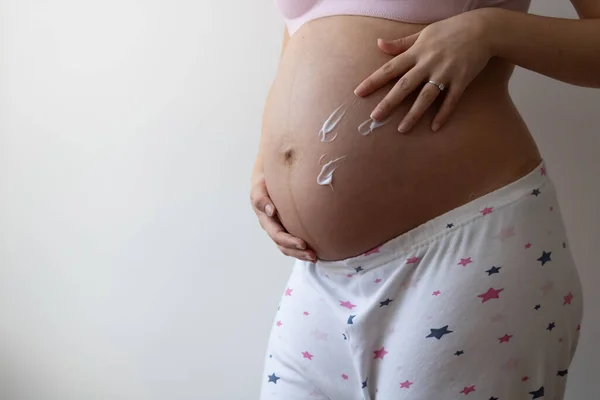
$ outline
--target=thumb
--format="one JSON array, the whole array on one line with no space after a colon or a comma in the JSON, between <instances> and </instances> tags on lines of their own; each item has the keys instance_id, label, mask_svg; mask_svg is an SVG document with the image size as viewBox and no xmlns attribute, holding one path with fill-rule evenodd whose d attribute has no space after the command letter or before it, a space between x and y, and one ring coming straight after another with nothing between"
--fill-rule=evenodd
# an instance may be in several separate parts
<instances>
[{"instance_id":1,"label":"thumb","mask_svg":"<svg viewBox=\"0 0 600 400\"><path fill-rule=\"evenodd\" d=\"M392 40L378 39L378 45L381 50L386 53L392 55L398 55L404 52L410 48L414 44L420 34L418 33L398 39Z\"/></svg>"}]
</instances>

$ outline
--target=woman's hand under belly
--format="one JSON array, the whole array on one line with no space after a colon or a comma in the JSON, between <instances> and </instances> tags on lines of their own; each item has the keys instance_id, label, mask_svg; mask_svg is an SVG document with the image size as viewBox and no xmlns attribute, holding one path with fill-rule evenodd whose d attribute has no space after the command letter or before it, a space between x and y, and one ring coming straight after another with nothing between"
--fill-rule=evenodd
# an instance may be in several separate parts
<instances>
[{"instance_id":1,"label":"woman's hand under belly","mask_svg":"<svg viewBox=\"0 0 600 400\"><path fill-rule=\"evenodd\" d=\"M264 129L264 171L269 193L278 210L282 223L292 235L303 238L321 259L340 259L360 254L446 211L511 181L539 160L539 155L523 123L508 96L506 85L512 67L492 62L468 88L444 129L436 134L429 127L441 100L441 96L407 135L400 134L396 128L418 94L412 94L394 112L389 123L368 132L369 116L374 107L388 92L393 82L365 99L358 98L351 93L358 83L390 58L377 48L377 37L414 33L415 26L365 17L333 17L311 22L296 33L288 45L266 109Z\"/></svg>"}]
</instances>

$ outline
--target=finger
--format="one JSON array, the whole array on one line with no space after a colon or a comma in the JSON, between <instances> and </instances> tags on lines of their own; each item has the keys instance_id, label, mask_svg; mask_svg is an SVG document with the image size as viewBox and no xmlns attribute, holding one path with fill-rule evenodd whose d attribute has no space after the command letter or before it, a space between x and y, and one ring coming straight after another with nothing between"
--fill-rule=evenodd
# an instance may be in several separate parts
<instances>
[{"instance_id":1,"label":"finger","mask_svg":"<svg viewBox=\"0 0 600 400\"><path fill-rule=\"evenodd\" d=\"M422 116L440 94L442 92L435 86L426 82L419 95L411 107L408 113L404 117L399 125L398 130L403 133L408 132Z\"/></svg>"},{"instance_id":2,"label":"finger","mask_svg":"<svg viewBox=\"0 0 600 400\"><path fill-rule=\"evenodd\" d=\"M270 217L274 216L276 210L274 205L268 195L265 182L264 181L260 181L253 186L251 192L251 202L256 211L263 213Z\"/></svg>"},{"instance_id":3,"label":"finger","mask_svg":"<svg viewBox=\"0 0 600 400\"><path fill-rule=\"evenodd\" d=\"M355 95L363 97L372 93L383 86L390 81L405 73L414 65L413 59L405 54L389 61L372 74L362 82L359 85L355 90Z\"/></svg>"},{"instance_id":4,"label":"finger","mask_svg":"<svg viewBox=\"0 0 600 400\"><path fill-rule=\"evenodd\" d=\"M455 83L453 83L446 94L441 106L432 123L432 130L436 132L446 123L449 117L455 108L461 96L465 89L466 86Z\"/></svg>"},{"instance_id":5,"label":"finger","mask_svg":"<svg viewBox=\"0 0 600 400\"><path fill-rule=\"evenodd\" d=\"M283 226L277 218L268 217L264 214L259 214L259 223L273 241L278 245L292 249L305 250L307 246L305 241L299 238L293 236L286 232Z\"/></svg>"},{"instance_id":6,"label":"finger","mask_svg":"<svg viewBox=\"0 0 600 400\"><path fill-rule=\"evenodd\" d=\"M376 121L381 121L386 119L396 107L400 105L404 99L420 85L427 76L423 70L413 68L409 72L402 76L390 91L375 108L371 114L371 118Z\"/></svg>"},{"instance_id":7,"label":"finger","mask_svg":"<svg viewBox=\"0 0 600 400\"><path fill-rule=\"evenodd\" d=\"M316 257L312 254L305 252L299 250L291 249L281 246L279 246L280 251L284 254L288 256L303 260L310 261L315 261Z\"/></svg>"},{"instance_id":8,"label":"finger","mask_svg":"<svg viewBox=\"0 0 600 400\"><path fill-rule=\"evenodd\" d=\"M398 55L404 52L410 48L415 42L419 36L420 32L406 37L393 40L378 39L378 45L381 50L386 53L392 55Z\"/></svg>"}]
</instances>

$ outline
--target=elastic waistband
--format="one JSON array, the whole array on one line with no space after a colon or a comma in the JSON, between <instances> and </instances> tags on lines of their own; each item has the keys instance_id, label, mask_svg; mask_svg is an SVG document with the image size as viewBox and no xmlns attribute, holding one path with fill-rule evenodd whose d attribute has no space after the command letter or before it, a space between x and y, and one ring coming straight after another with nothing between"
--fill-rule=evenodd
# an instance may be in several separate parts
<instances>
[{"instance_id":1,"label":"elastic waistband","mask_svg":"<svg viewBox=\"0 0 600 400\"><path fill-rule=\"evenodd\" d=\"M404 233L361 255L337 261L326 261L318 260L314 263L320 267L353 267L361 266L365 267L379 265L404 255L413 247L422 243L435 241L439 237L445 234L458 229L463 225L491 213L496 209L515 202L525 196L530 196L533 190L541 188L547 184L551 183L544 160L537 167L524 176L509 184L438 216L409 231Z\"/></svg>"}]
</instances>

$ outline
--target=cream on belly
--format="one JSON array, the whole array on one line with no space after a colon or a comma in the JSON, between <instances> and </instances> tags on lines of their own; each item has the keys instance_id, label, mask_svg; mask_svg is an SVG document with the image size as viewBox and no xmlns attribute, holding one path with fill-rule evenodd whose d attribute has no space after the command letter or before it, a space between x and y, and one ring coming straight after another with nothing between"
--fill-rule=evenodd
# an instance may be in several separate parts
<instances>
[{"instance_id":1,"label":"cream on belly","mask_svg":"<svg viewBox=\"0 0 600 400\"><path fill-rule=\"evenodd\" d=\"M339 136L335 129L342 120L348 111L359 102L360 98L354 95L352 102L346 101L334 110L324 123L318 134L321 142L326 143L332 142ZM329 185L333 189L333 174L347 156L343 155L331 160L323 165L317 179L318 184L324 186ZM364 136L368 135L376 129L385 125L390 122L391 117L383 121L376 121L370 118L358 126L357 131ZM321 160L328 154L326 153L319 158L319 165L321 164Z\"/></svg>"}]
</instances>

